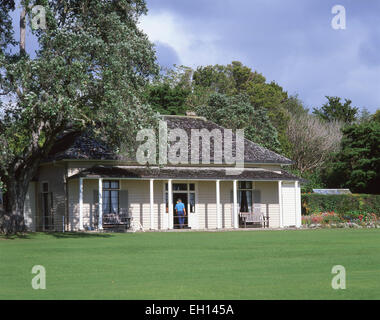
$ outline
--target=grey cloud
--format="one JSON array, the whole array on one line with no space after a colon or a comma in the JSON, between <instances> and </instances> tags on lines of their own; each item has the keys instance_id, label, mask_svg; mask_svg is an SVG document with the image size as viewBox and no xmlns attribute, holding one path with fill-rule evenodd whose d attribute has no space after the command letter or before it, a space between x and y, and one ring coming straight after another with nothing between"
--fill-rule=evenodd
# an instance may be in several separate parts
<instances>
[{"instance_id":1,"label":"grey cloud","mask_svg":"<svg viewBox=\"0 0 380 320\"><path fill-rule=\"evenodd\" d=\"M158 63L159 63L161 67L168 68L172 67L175 64L179 64L180 62L178 55L174 49L169 45L158 41L158 42L155 43L155 47L157 54Z\"/></svg>"},{"instance_id":2,"label":"grey cloud","mask_svg":"<svg viewBox=\"0 0 380 320\"><path fill-rule=\"evenodd\" d=\"M162 11L173 13L181 19L181 23L194 34L201 34L206 31L218 36L213 45L228 58L232 56L260 72L270 81L275 80L290 93L298 93L308 106L319 106L325 102L324 95L336 95L352 99L354 104L361 107L367 107L373 112L380 103L377 92L380 81L380 72L377 76L367 67L379 65L380 39L377 27L380 2L343 0L310 1L292 0L233 0L197 0L189 1L159 0L147 0L151 15ZM347 30L333 30L331 26L332 7L339 3L347 9ZM363 67L369 73L365 92L360 93L365 77ZM226 59L223 63L232 62Z\"/></svg>"},{"instance_id":3,"label":"grey cloud","mask_svg":"<svg viewBox=\"0 0 380 320\"><path fill-rule=\"evenodd\" d=\"M360 47L359 55L362 61L368 65L369 66L380 65L380 32L372 32L367 40L363 42L361 46Z\"/></svg>"}]
</instances>

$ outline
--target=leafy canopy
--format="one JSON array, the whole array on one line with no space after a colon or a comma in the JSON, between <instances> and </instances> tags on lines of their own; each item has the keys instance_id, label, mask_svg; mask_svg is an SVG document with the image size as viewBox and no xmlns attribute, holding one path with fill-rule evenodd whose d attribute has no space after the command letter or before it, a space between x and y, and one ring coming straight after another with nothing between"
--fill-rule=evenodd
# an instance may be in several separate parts
<instances>
[{"instance_id":1,"label":"leafy canopy","mask_svg":"<svg viewBox=\"0 0 380 320\"><path fill-rule=\"evenodd\" d=\"M379 194L380 176L380 123L375 121L365 122L348 126L343 129L342 150L336 154L334 161L329 164L325 170L324 174L324 178L329 186L336 187L343 187L350 188L353 192L368 193L374 193Z\"/></svg>"},{"instance_id":2,"label":"leafy canopy","mask_svg":"<svg viewBox=\"0 0 380 320\"><path fill-rule=\"evenodd\" d=\"M146 35L137 26L138 17L147 12L145 2L141 0L104 1L100 0L84 1L80 0L46 1L23 1L24 6L39 4L45 5L47 16L47 30L34 30L38 38L39 48L35 59L31 59L27 54L13 54L2 52L0 57L2 94L6 95L10 102L2 107L3 116L0 123L1 165L2 174L16 173L47 155L57 137L68 129L83 130L89 127L94 128L95 133L110 141L112 145L119 146L122 141L130 142L134 140L136 130L154 121L153 113L148 105L142 103L142 90L151 76L158 72L154 50ZM7 38L11 31L10 26L6 23L1 25L7 29L5 40L9 46L11 40Z\"/></svg>"},{"instance_id":3,"label":"leafy canopy","mask_svg":"<svg viewBox=\"0 0 380 320\"><path fill-rule=\"evenodd\" d=\"M232 113L236 113L228 121L224 121L220 116L210 120L226 126L225 122L229 122L229 127L234 128L241 127L241 122L245 122L244 127L252 133L257 131L257 137L253 140L271 149L289 155L291 148L286 132L291 113L307 112L298 97L289 97L276 82L267 83L263 75L237 61L233 61L230 65L217 65L201 66L194 70L183 66L174 68L148 86L147 93L147 101L153 105L154 109L164 114L183 114L187 111L196 111L201 114L208 113L206 106L210 106L210 102L215 101L215 94L220 94L219 98L227 99L229 103L233 103L230 108ZM256 120L252 118L248 121L239 119L236 112L240 108L234 108L241 103L235 103L242 100L241 96L245 96L243 104L248 103L250 106L248 110L243 111L243 118L250 113L250 109L254 108ZM257 128L266 128L261 134ZM217 106L221 106L225 104L220 100ZM220 113L225 112L226 108L222 107ZM261 138L270 136L269 140ZM226 116L230 116L227 111Z\"/></svg>"},{"instance_id":4,"label":"leafy canopy","mask_svg":"<svg viewBox=\"0 0 380 320\"><path fill-rule=\"evenodd\" d=\"M256 109L250 102L249 97L243 94L239 94L234 96L229 96L219 93L215 93L210 95L207 105L200 105L196 110L197 114L206 118L226 128L233 129L244 129L245 137L250 140L270 149L277 152L280 150L280 146L277 136L277 132L270 122L266 112L263 108Z\"/></svg>"},{"instance_id":5,"label":"leafy canopy","mask_svg":"<svg viewBox=\"0 0 380 320\"><path fill-rule=\"evenodd\" d=\"M280 151L288 155L290 148L290 143L286 134L287 125L290 119L290 113L286 104L288 100L288 96L279 85L274 82L268 83L263 75L257 72L237 61L234 61L230 64L225 66L221 65L198 67L195 71L193 77L195 92L207 93L214 92L229 96L233 96L239 94L243 94L248 97L251 105L257 110L265 110L271 123L276 129L278 133L278 139L281 146ZM278 150L276 145L272 145L271 150Z\"/></svg>"},{"instance_id":6,"label":"leafy canopy","mask_svg":"<svg viewBox=\"0 0 380 320\"><path fill-rule=\"evenodd\" d=\"M314 108L313 113L318 116L322 119L326 121L340 121L344 123L353 123L357 118L358 108L351 106L352 101L346 98L344 103L341 102L341 98L337 97L326 96L328 102L323 105L320 109Z\"/></svg>"},{"instance_id":7,"label":"leafy canopy","mask_svg":"<svg viewBox=\"0 0 380 320\"><path fill-rule=\"evenodd\" d=\"M25 10L31 16L31 5L43 5L46 11L47 29L33 31L38 40L39 48L34 59L30 57L24 47L25 39L21 37L19 53L15 54L6 49L16 41L11 39L13 32L9 19L9 10L2 13L0 26L7 31L1 39L0 66L0 94L5 97L0 106L0 176L5 189L4 198L4 209L0 213L0 231L8 234L25 231L23 210L29 183L36 173L40 164L49 154L56 141L75 131L79 132L90 131L95 136L106 141L117 152L125 152L133 148L137 131L144 127L152 127L156 122L155 112L143 100L143 90L149 79L158 73L154 49L147 37L137 26L138 18L147 11L144 0L121 0L117 1L97 0L22 0L23 9L20 20L21 30L25 32L23 18Z\"/></svg>"},{"instance_id":8,"label":"leafy canopy","mask_svg":"<svg viewBox=\"0 0 380 320\"><path fill-rule=\"evenodd\" d=\"M191 80L192 69L182 66L174 66L174 68L167 70L154 79L154 80L146 86L145 96L146 100L152 107L155 110L161 114L176 115L184 115L188 109L187 100L192 93Z\"/></svg>"}]
</instances>

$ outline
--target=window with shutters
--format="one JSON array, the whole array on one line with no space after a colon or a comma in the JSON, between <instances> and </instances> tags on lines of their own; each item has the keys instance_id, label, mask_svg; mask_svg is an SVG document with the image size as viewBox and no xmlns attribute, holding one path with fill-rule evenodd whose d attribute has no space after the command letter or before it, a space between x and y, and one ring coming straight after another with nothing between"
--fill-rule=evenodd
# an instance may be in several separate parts
<instances>
[{"instance_id":1,"label":"window with shutters","mask_svg":"<svg viewBox=\"0 0 380 320\"><path fill-rule=\"evenodd\" d=\"M103 183L103 198L102 200L103 204L102 208L103 214L118 214L119 212L120 187L119 182L118 180L104 180Z\"/></svg>"},{"instance_id":2,"label":"window with shutters","mask_svg":"<svg viewBox=\"0 0 380 320\"><path fill-rule=\"evenodd\" d=\"M240 212L251 213L253 212L253 207L255 203L259 203L261 201L260 198L260 191L254 189L254 185L253 182L249 181L240 181L238 187L238 201L240 209Z\"/></svg>"},{"instance_id":3,"label":"window with shutters","mask_svg":"<svg viewBox=\"0 0 380 320\"><path fill-rule=\"evenodd\" d=\"M238 195L238 202L240 206L240 212L252 212L252 182L242 181L239 182Z\"/></svg>"}]
</instances>

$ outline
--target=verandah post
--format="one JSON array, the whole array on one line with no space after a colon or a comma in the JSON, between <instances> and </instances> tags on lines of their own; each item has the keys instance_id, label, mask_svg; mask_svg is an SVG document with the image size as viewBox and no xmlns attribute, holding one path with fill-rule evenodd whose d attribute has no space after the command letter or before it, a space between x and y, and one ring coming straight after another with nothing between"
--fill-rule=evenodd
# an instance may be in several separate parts
<instances>
[{"instance_id":1,"label":"verandah post","mask_svg":"<svg viewBox=\"0 0 380 320\"><path fill-rule=\"evenodd\" d=\"M217 228L220 229L221 229L222 225L221 221L221 217L220 194L220 180L216 180L216 202L217 220Z\"/></svg>"},{"instance_id":2,"label":"verandah post","mask_svg":"<svg viewBox=\"0 0 380 320\"><path fill-rule=\"evenodd\" d=\"M83 230L84 229L83 222L83 178L79 178L79 230Z\"/></svg>"},{"instance_id":3,"label":"verandah post","mask_svg":"<svg viewBox=\"0 0 380 320\"><path fill-rule=\"evenodd\" d=\"M168 181L168 214L168 229L173 229L173 202L172 185L172 181L170 178Z\"/></svg>"},{"instance_id":4,"label":"verandah post","mask_svg":"<svg viewBox=\"0 0 380 320\"><path fill-rule=\"evenodd\" d=\"M101 230L103 229L103 195L102 197L103 191L103 179L101 178L99 178L98 185L98 193L99 197L98 202L98 229Z\"/></svg>"},{"instance_id":5,"label":"verandah post","mask_svg":"<svg viewBox=\"0 0 380 320\"><path fill-rule=\"evenodd\" d=\"M150 179L150 229L153 230L154 230L154 179Z\"/></svg>"},{"instance_id":6,"label":"verandah post","mask_svg":"<svg viewBox=\"0 0 380 320\"><path fill-rule=\"evenodd\" d=\"M301 198L299 182L297 181L295 181L295 202L296 222L296 226L297 228L301 227L302 223L301 212Z\"/></svg>"},{"instance_id":7,"label":"verandah post","mask_svg":"<svg viewBox=\"0 0 380 320\"><path fill-rule=\"evenodd\" d=\"M233 180L233 203L234 223L234 228L239 228L238 211L237 194L237 180Z\"/></svg>"},{"instance_id":8,"label":"verandah post","mask_svg":"<svg viewBox=\"0 0 380 320\"><path fill-rule=\"evenodd\" d=\"M282 194L282 181L278 181L278 192L279 204L280 224L280 228L283 228L283 211Z\"/></svg>"}]
</instances>

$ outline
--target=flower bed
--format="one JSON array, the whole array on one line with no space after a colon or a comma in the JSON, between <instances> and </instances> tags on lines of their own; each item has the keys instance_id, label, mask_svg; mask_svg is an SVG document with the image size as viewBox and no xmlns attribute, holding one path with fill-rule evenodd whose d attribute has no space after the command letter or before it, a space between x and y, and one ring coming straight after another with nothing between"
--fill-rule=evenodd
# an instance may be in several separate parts
<instances>
[{"instance_id":1,"label":"flower bed","mask_svg":"<svg viewBox=\"0 0 380 320\"><path fill-rule=\"evenodd\" d=\"M364 228L362 227L371 228L380 228L380 220L376 214L372 213L363 212L357 211L349 211L344 214L339 214L333 211L327 212L315 213L308 215L302 215L302 223L303 227L312 228Z\"/></svg>"}]
</instances>

